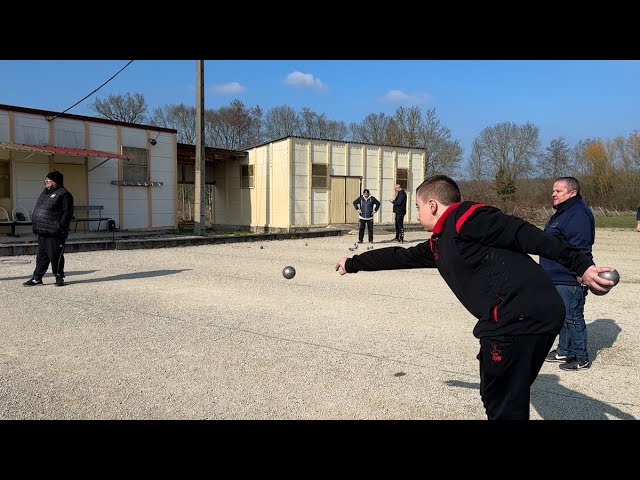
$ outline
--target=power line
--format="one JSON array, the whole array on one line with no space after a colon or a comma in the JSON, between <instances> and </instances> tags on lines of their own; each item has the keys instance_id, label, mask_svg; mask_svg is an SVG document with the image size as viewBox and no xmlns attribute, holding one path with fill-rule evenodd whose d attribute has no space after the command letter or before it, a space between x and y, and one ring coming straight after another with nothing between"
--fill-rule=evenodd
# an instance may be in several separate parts
<instances>
[{"instance_id":1,"label":"power line","mask_svg":"<svg viewBox=\"0 0 640 480\"><path fill-rule=\"evenodd\" d=\"M59 116L65 113L85 100L99 90L113 79L133 62L135 60L131 60L123 67L111 77L101 85L76 103L62 112L57 114L51 118L47 118L48 121L52 121Z\"/></svg>"}]
</instances>

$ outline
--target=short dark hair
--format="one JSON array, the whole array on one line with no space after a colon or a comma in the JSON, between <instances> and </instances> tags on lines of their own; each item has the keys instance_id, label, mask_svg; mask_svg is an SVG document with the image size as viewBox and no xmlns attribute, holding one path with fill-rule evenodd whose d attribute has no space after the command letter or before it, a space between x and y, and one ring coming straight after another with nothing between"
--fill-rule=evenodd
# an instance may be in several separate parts
<instances>
[{"instance_id":1,"label":"short dark hair","mask_svg":"<svg viewBox=\"0 0 640 480\"><path fill-rule=\"evenodd\" d=\"M365 189L363 190L363 194L365 193L370 194L370 193L369 189Z\"/></svg>"},{"instance_id":2,"label":"short dark hair","mask_svg":"<svg viewBox=\"0 0 640 480\"><path fill-rule=\"evenodd\" d=\"M422 182L416 189L416 195L425 203L430 195L444 205L449 205L461 201L461 194L458 186L454 180L445 175L433 175Z\"/></svg>"},{"instance_id":3,"label":"short dark hair","mask_svg":"<svg viewBox=\"0 0 640 480\"><path fill-rule=\"evenodd\" d=\"M570 176L565 176L561 177L557 177L554 183L560 181L564 182L566 186L569 191L574 190L575 190L577 194L580 194L580 184L578 180L574 177Z\"/></svg>"}]
</instances>

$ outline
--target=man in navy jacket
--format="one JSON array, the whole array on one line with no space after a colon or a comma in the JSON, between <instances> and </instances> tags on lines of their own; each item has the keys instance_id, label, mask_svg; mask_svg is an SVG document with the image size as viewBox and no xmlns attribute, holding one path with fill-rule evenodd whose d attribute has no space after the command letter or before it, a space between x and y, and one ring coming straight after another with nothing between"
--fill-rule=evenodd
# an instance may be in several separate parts
<instances>
[{"instance_id":1,"label":"man in navy jacket","mask_svg":"<svg viewBox=\"0 0 640 480\"><path fill-rule=\"evenodd\" d=\"M590 257L571 245L544 232L535 226L519 218L505 214L495 207L468 201L462 202L458 185L448 176L436 175L424 181L416 190L416 203L419 221L432 236L429 240L408 248L398 246L369 251L339 260L335 268L341 275L363 271L421 268L436 268L456 296L471 314L478 319L472 333L480 340L480 351L477 357L480 363L480 393L488 419L530 419L530 389L564 321L565 313L564 304L547 274L529 254L555 259L581 276L584 283L601 292L611 289L614 282L600 278L597 273L614 270L610 267L596 267Z\"/></svg>"},{"instance_id":2,"label":"man in navy jacket","mask_svg":"<svg viewBox=\"0 0 640 480\"><path fill-rule=\"evenodd\" d=\"M375 197L370 195L370 191L368 189L364 189L362 195L355 199L353 203L354 207L357 211L359 216L359 228L358 243L362 243L364 238L365 225L368 231L368 239L369 243L373 243L373 217L380 207L380 202Z\"/></svg>"},{"instance_id":3,"label":"man in navy jacket","mask_svg":"<svg viewBox=\"0 0 640 480\"><path fill-rule=\"evenodd\" d=\"M576 371L591 368L587 348L587 329L584 316L584 309L588 288L583 285L576 272L567 268L559 262L540 256L540 264L550 277L565 304L566 315L564 323L559 333L558 347L547 354L547 362L560 362L560 369ZM590 209L581 197L579 181L573 177L559 177L554 182L552 191L553 207L556 211L550 218L543 230L556 238L564 240L592 259L592 249L595 239L595 219Z\"/></svg>"}]
</instances>

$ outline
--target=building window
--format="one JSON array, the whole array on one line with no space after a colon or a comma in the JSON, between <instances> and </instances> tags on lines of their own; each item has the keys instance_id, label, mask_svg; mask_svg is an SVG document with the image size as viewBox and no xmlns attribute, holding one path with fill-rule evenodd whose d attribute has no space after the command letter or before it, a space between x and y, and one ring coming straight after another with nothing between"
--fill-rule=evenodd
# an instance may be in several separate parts
<instances>
[{"instance_id":1,"label":"building window","mask_svg":"<svg viewBox=\"0 0 640 480\"><path fill-rule=\"evenodd\" d=\"M127 181L143 182L148 181L148 171L147 167L148 151L147 149L132 147L128 147L122 146L122 154L132 157L128 160L124 160L123 167L123 176L122 180Z\"/></svg>"},{"instance_id":2,"label":"building window","mask_svg":"<svg viewBox=\"0 0 640 480\"><path fill-rule=\"evenodd\" d=\"M9 161L0 161L0 198L6 198L10 197L10 178Z\"/></svg>"},{"instance_id":3,"label":"building window","mask_svg":"<svg viewBox=\"0 0 640 480\"><path fill-rule=\"evenodd\" d=\"M254 188L255 184L254 183L254 165L241 165L241 188Z\"/></svg>"},{"instance_id":4,"label":"building window","mask_svg":"<svg viewBox=\"0 0 640 480\"><path fill-rule=\"evenodd\" d=\"M195 165L191 164L182 164L178 163L178 183L195 184ZM207 163L205 165L205 184L210 185L216 185L215 177L214 165Z\"/></svg>"},{"instance_id":5,"label":"building window","mask_svg":"<svg viewBox=\"0 0 640 480\"><path fill-rule=\"evenodd\" d=\"M324 164L312 164L312 187L317 188L327 188L328 184L328 165Z\"/></svg>"},{"instance_id":6,"label":"building window","mask_svg":"<svg viewBox=\"0 0 640 480\"><path fill-rule=\"evenodd\" d=\"M408 169L402 168L397 168L396 171L396 184L399 184L405 191L408 187Z\"/></svg>"}]
</instances>

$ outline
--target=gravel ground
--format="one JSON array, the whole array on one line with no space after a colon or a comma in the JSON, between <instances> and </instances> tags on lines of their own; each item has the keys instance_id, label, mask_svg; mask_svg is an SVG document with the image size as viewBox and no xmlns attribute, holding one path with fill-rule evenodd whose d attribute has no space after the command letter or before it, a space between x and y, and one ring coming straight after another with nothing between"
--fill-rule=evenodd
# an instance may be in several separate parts
<instances>
[{"instance_id":1,"label":"gravel ground","mask_svg":"<svg viewBox=\"0 0 640 480\"><path fill-rule=\"evenodd\" d=\"M66 256L68 285L58 289L49 273L43 286L25 288L20 284L31 275L36 256L0 257L0 290L3 300L0 349L0 419L486 419L478 393L477 340L471 334L475 319L462 307L435 270L392 271L340 276L333 270L337 259L366 249L366 245L350 253L357 236L353 232L344 236L188 247L72 253ZM640 233L630 230L597 230L594 254L597 264L618 267L622 282L605 297L588 296L586 309L592 369L579 372L562 372L556 364L545 364L532 390L532 419L634 419L640 416L638 292L640 280ZM393 234L377 234L374 248L390 247ZM407 232L407 247L427 238L426 232ZM280 273L285 265L295 266L297 275L289 281Z\"/></svg>"}]
</instances>

